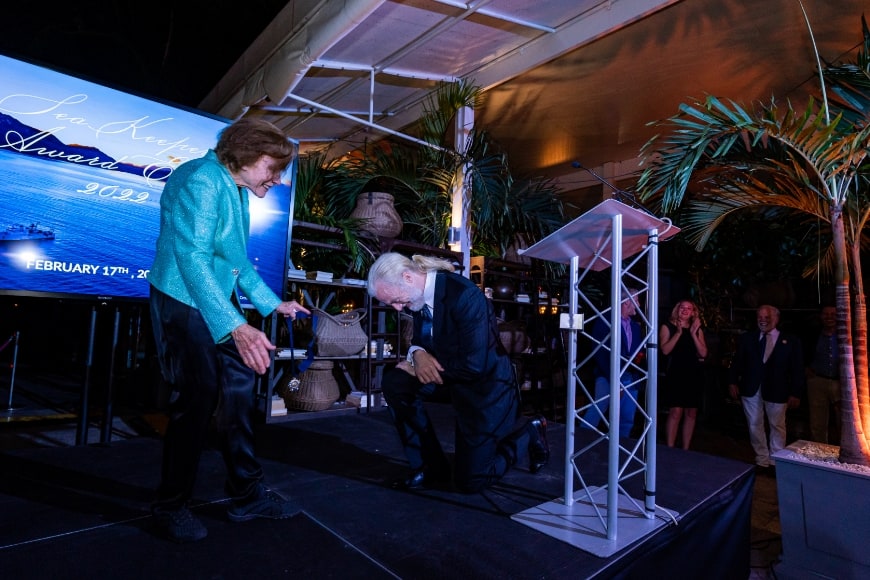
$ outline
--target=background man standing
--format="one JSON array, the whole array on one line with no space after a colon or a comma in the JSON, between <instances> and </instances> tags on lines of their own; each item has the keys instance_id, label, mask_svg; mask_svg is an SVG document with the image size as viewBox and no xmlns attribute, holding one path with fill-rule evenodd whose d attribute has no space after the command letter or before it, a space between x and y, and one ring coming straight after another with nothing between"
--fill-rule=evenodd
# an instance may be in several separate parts
<instances>
[{"instance_id":1,"label":"background man standing","mask_svg":"<svg viewBox=\"0 0 870 580\"><path fill-rule=\"evenodd\" d=\"M832 409L837 426L840 413L839 353L836 329L837 315L836 306L823 306L820 312L821 328L817 336L808 349L807 382L807 398L810 428L812 440L823 443L829 443L829 419Z\"/></svg>"},{"instance_id":2,"label":"background man standing","mask_svg":"<svg viewBox=\"0 0 870 580\"><path fill-rule=\"evenodd\" d=\"M598 317L593 325L591 336L601 345L594 355L594 399L598 402L585 412L580 428L591 429L597 426L602 419L606 420L610 402L609 397L605 398L610 392L610 349L602 346L609 343L609 338L613 330L603 317ZM640 325L633 317L637 312L636 297L639 291L634 288L624 288L621 293L620 316L620 328L621 336L620 351L621 359L628 360L637 349L643 337ZM641 373L633 363L627 367L621 376L622 390L620 390L619 437L630 437L635 418ZM644 351L639 351L636 359L643 356Z\"/></svg>"},{"instance_id":3,"label":"background man standing","mask_svg":"<svg viewBox=\"0 0 870 580\"><path fill-rule=\"evenodd\" d=\"M740 398L749 429L750 441L755 452L757 465L764 468L773 466L772 454L782 449L786 442L786 411L799 405L805 384L801 343L796 336L781 332L777 328L780 316L778 309L769 305L762 305L757 310L757 331L747 332L740 336L736 355L730 370L729 394L735 399ZM769 424L769 441L765 434L764 424L765 414Z\"/></svg>"}]
</instances>

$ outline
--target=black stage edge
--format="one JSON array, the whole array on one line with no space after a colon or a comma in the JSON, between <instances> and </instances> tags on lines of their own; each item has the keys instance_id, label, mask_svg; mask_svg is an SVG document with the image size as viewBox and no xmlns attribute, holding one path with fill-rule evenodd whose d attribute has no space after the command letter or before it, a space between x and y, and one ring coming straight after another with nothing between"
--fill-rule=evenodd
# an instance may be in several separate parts
<instances>
[{"instance_id":1,"label":"black stage edge","mask_svg":"<svg viewBox=\"0 0 870 580\"><path fill-rule=\"evenodd\" d=\"M205 541L179 546L153 536L148 504L158 479L161 440L147 437L87 446L10 450L0 455L0 572L4 578L344 578L631 578L748 578L750 570L750 511L755 470L745 463L661 446L658 452L658 504L680 513L678 525L671 524L609 558L600 558L511 520L510 515L562 496L564 425L550 425L553 460L540 474L532 475L520 464L496 486L481 494L463 495L444 490L399 492L388 485L407 468L387 411L263 425L258 432L258 448L270 486L295 498L304 512L290 520L231 523L226 519L222 463L218 452L209 450L202 460L194 510L210 530ZM452 416L449 408L438 405L431 407L448 452L452 452ZM602 482L606 467L601 461ZM596 463L594 453L586 462Z\"/></svg>"}]
</instances>

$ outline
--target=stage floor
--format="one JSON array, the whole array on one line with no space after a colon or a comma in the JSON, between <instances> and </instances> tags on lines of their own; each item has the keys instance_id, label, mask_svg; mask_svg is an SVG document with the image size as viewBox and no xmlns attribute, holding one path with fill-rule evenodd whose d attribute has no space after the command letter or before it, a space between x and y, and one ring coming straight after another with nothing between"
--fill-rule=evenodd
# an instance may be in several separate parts
<instances>
[{"instance_id":1,"label":"stage floor","mask_svg":"<svg viewBox=\"0 0 870 580\"><path fill-rule=\"evenodd\" d=\"M710 544L716 558L727 558L738 576L703 575L707 577L750 577L750 506L755 475L751 466L741 461L661 447L658 453L658 504L680 513L678 525L670 524L608 558L600 558L512 520L510 516L563 495L564 426L551 424L549 435L554 458L540 474L531 475L521 463L498 484L482 494L462 495L446 489L411 492L394 491L389 484L407 469L388 412L375 411L261 426L256 437L268 484L297 501L304 512L285 521L256 520L235 525L226 519L222 461L217 451L207 450L201 465L194 510L210 531L203 542L176 546L151 534L149 504L158 479L161 448L160 436L116 436L109 444L18 448L4 447L0 459L0 514L0 568L8 578L233 578L242 577L379 578L530 578L693 577L684 550L690 550L703 570L717 570L699 545ZM432 405L431 409L448 452L452 451L452 413L448 406Z\"/></svg>"}]
</instances>

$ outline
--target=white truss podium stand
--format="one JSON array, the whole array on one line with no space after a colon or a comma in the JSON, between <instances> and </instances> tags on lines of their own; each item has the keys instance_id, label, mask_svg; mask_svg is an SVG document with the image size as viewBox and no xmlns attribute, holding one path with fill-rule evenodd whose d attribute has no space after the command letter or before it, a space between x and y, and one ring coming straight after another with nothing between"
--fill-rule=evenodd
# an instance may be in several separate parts
<instances>
[{"instance_id":1,"label":"white truss podium stand","mask_svg":"<svg viewBox=\"0 0 870 580\"><path fill-rule=\"evenodd\" d=\"M568 356L564 490L564 496L513 515L512 519L598 556L608 557L675 519L678 514L655 505L656 475L656 434L658 323L657 244L679 232L678 228L645 212L610 198L524 251L522 255L570 265L568 312L561 315L560 326L567 334ZM593 401L576 409L576 394L579 387L590 402L594 400L594 386L584 384L577 371L591 360L594 352L601 348L609 349L611 373L608 417L604 417L606 433L583 418L586 411L595 405ZM583 330L584 325L601 318L612 328L620 329L621 292L629 286L637 289L638 309L646 334L628 358L621 357L621 332L611 332L608 343L599 343ZM623 388L620 378L629 368L642 378L633 386L646 383L646 406L637 405L645 423L640 438L629 444L619 439L619 403ZM579 288L587 273L611 268L610 306L599 311ZM588 484L580 467L582 455L607 442L607 484L598 486ZM621 482L642 474L644 478L644 498L642 502L629 496ZM581 361L577 360L578 333L594 341L593 353ZM575 452L576 428L578 424L594 433L592 442ZM642 349L646 349L647 368L633 362ZM587 315L580 314L581 300ZM646 272L638 273L642 268L645 257ZM575 493L575 479L581 484ZM632 396L626 389L623 396Z\"/></svg>"}]
</instances>

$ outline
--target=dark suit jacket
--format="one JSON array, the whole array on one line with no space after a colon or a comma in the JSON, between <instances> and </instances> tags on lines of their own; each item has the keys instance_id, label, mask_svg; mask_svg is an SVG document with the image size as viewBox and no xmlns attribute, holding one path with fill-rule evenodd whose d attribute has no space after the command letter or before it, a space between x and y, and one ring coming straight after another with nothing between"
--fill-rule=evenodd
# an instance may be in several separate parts
<instances>
[{"instance_id":1,"label":"dark suit jacket","mask_svg":"<svg viewBox=\"0 0 870 580\"><path fill-rule=\"evenodd\" d=\"M741 396L753 396L761 386L762 399L768 402L785 403L790 396L802 398L805 388L805 377L801 341L795 336L781 331L773 350L767 362L763 363L759 354L760 331L756 329L745 333L739 338L737 351L730 370L730 384L738 384Z\"/></svg>"},{"instance_id":2,"label":"dark suit jacket","mask_svg":"<svg viewBox=\"0 0 870 580\"><path fill-rule=\"evenodd\" d=\"M626 360L630 358L631 351L635 350L638 341L642 338L640 324L632 318L630 323L633 345L628 345L627 337L620 322L621 342L621 357ZM595 369L595 377L602 377L610 379L610 349L601 347L594 353ZM595 322L590 334L600 343L606 341L609 348L610 332L610 328L607 322L599 317ZM626 373L633 375L638 372L629 367Z\"/></svg>"},{"instance_id":3,"label":"dark suit jacket","mask_svg":"<svg viewBox=\"0 0 870 580\"><path fill-rule=\"evenodd\" d=\"M512 427L518 403L516 381L510 359L498 339L497 323L491 303L480 289L469 280L457 274L440 271L436 276L434 301L432 345L427 350L433 354L444 368L442 377L447 385L461 425L472 431L486 430L501 431L506 421ZM420 345L422 318L419 312L415 312L413 345Z\"/></svg>"}]
</instances>

